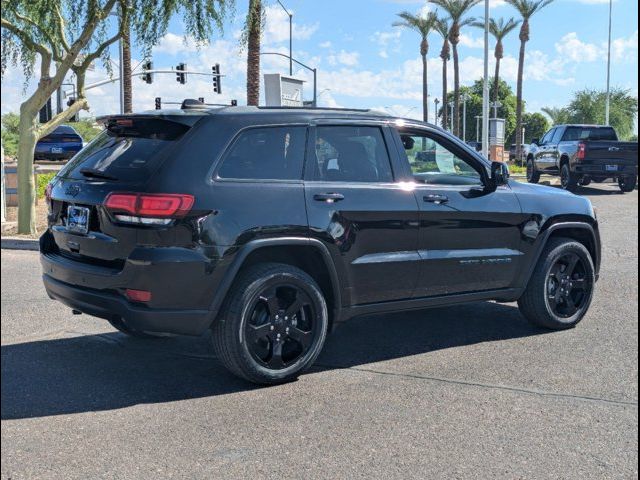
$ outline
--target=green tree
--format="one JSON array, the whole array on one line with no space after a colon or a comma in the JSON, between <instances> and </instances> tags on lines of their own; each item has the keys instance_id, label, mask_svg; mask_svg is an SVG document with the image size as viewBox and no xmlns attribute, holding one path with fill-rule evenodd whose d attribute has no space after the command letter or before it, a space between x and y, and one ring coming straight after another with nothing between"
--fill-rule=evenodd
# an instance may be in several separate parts
<instances>
[{"instance_id":1,"label":"green tree","mask_svg":"<svg viewBox=\"0 0 640 480\"><path fill-rule=\"evenodd\" d=\"M427 56L429 48L428 36L433 30L437 28L439 20L437 16L434 12L428 12L426 16L417 15L404 11L398 14L401 20L394 22L392 26L408 28L417 32L421 36L420 53L422 61L422 97L423 119L426 123L428 120L428 69Z\"/></svg>"},{"instance_id":2,"label":"green tree","mask_svg":"<svg viewBox=\"0 0 640 480\"><path fill-rule=\"evenodd\" d=\"M631 95L629 91L618 88L613 88L610 93L610 125L613 126L621 139L630 139L634 133L634 127L638 112L638 98ZM570 123L605 124L605 114L606 92L597 90L586 89L575 93L572 100L568 106L569 117Z\"/></svg>"},{"instance_id":3,"label":"green tree","mask_svg":"<svg viewBox=\"0 0 640 480\"><path fill-rule=\"evenodd\" d=\"M532 113L523 113L523 123L525 130L524 143L529 145L534 138L540 139L550 127L548 120L545 116L538 112Z\"/></svg>"},{"instance_id":4,"label":"green tree","mask_svg":"<svg viewBox=\"0 0 640 480\"><path fill-rule=\"evenodd\" d=\"M86 71L96 60L101 59L109 70L109 48L122 37L122 25L129 24L143 51L147 54L166 32L170 20L174 14L181 13L186 33L201 42L209 38L215 26L221 26L226 6L231 4L232 0L210 0L200 1L178 0L84 0L2 0L1 37L2 42L1 65L2 77L8 65L20 65L27 79L37 77L37 87L20 106L18 157L19 206L18 220L18 233L35 233L35 205L36 191L32 173L34 148L38 139L46 135L82 110L89 108L85 90ZM44 124L38 124L38 112L71 72L75 75L77 98L73 104ZM116 32L109 35L110 17L113 13L119 17Z\"/></svg>"},{"instance_id":5,"label":"green tree","mask_svg":"<svg viewBox=\"0 0 640 480\"><path fill-rule=\"evenodd\" d=\"M565 124L570 122L570 113L567 108L551 107L544 107L540 110L550 118L552 125L556 125Z\"/></svg>"},{"instance_id":6,"label":"green tree","mask_svg":"<svg viewBox=\"0 0 640 480\"><path fill-rule=\"evenodd\" d=\"M519 25L520 21L516 21L512 17L507 20L503 18L495 19L490 17L489 24L489 33L496 39L496 43L494 51L494 56L496 60L494 78L494 92L498 92L498 85L501 59L504 57L503 39ZM484 21L482 22L475 22L472 24L476 27L484 29ZM496 97L493 101L497 101Z\"/></svg>"},{"instance_id":7,"label":"green tree","mask_svg":"<svg viewBox=\"0 0 640 480\"><path fill-rule=\"evenodd\" d=\"M506 0L506 2L516 9L522 17L522 22L519 33L520 45L518 65L517 83L516 98L517 96L516 115L516 136L515 140L516 146L516 158L522 158L521 146L522 142L522 116L524 112L523 97L523 78L526 44L530 38L530 21L532 16L551 3L554 0Z\"/></svg>"},{"instance_id":8,"label":"green tree","mask_svg":"<svg viewBox=\"0 0 640 480\"><path fill-rule=\"evenodd\" d=\"M19 116L14 113L8 113L2 116L2 122L1 120L2 128L1 132L2 138L2 143L5 153L8 157L15 158L17 153L19 135L18 131L19 127Z\"/></svg>"},{"instance_id":9,"label":"green tree","mask_svg":"<svg viewBox=\"0 0 640 480\"><path fill-rule=\"evenodd\" d=\"M465 26L473 24L476 20L471 17L465 17L471 9L473 7L478 4L482 0L430 0L428 1L440 7L450 16L451 25L449 33L449 40L452 46L454 67L454 84L453 133L459 136L460 132L460 116L459 112L460 100L460 87L459 64L458 46L460 39L460 35L461 29Z\"/></svg>"}]
</instances>

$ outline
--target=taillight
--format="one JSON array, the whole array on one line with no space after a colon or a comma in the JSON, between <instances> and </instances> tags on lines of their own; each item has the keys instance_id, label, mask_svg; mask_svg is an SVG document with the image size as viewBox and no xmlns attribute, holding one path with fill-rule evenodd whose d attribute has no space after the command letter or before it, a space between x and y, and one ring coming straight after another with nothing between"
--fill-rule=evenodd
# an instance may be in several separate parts
<instances>
[{"instance_id":1,"label":"taillight","mask_svg":"<svg viewBox=\"0 0 640 480\"><path fill-rule=\"evenodd\" d=\"M586 147L585 143L581 142L579 144L578 142L578 147L576 155L576 159L579 160L584 160L586 152Z\"/></svg>"},{"instance_id":2,"label":"taillight","mask_svg":"<svg viewBox=\"0 0 640 480\"><path fill-rule=\"evenodd\" d=\"M194 196L186 194L153 194L119 193L112 192L106 197L104 205L117 220L122 222L149 225L168 225L172 219L183 217L189 212L194 203Z\"/></svg>"},{"instance_id":3,"label":"taillight","mask_svg":"<svg viewBox=\"0 0 640 480\"><path fill-rule=\"evenodd\" d=\"M151 301L152 295L150 291L142 290L130 289L126 289L125 294L128 299L135 302L139 302L146 303Z\"/></svg>"}]
</instances>

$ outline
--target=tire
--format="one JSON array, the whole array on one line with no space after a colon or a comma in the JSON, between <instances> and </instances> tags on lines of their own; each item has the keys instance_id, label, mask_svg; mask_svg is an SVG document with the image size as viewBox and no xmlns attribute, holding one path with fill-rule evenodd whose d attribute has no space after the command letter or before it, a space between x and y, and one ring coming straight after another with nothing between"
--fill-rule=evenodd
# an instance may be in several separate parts
<instances>
[{"instance_id":1,"label":"tire","mask_svg":"<svg viewBox=\"0 0 640 480\"><path fill-rule=\"evenodd\" d=\"M571 191L575 191L578 185L578 181L579 179L576 175L571 172L570 167L568 163L564 163L561 168L560 177L561 175L561 185L564 190Z\"/></svg>"},{"instance_id":2,"label":"tire","mask_svg":"<svg viewBox=\"0 0 640 480\"><path fill-rule=\"evenodd\" d=\"M215 352L225 367L237 376L254 383L269 385L282 383L294 380L316 360L324 344L328 328L328 312L326 302L320 288L313 278L303 271L290 265L274 263L262 263L249 268L235 282L213 327L212 338ZM300 308L296 309L296 304L304 304Z\"/></svg>"},{"instance_id":3,"label":"tire","mask_svg":"<svg viewBox=\"0 0 640 480\"><path fill-rule=\"evenodd\" d=\"M536 184L539 183L540 179L540 173L536 170L535 165L532 159L528 159L527 162L527 179L528 183Z\"/></svg>"},{"instance_id":4,"label":"tire","mask_svg":"<svg viewBox=\"0 0 640 480\"><path fill-rule=\"evenodd\" d=\"M557 237L550 239L542 253L537 265L524 293L518 303L521 312L529 322L537 326L554 330L561 330L571 328L580 322L588 310L593 297L595 281L595 270L591 256L587 249L580 243L568 238ZM573 268L569 271L574 257L577 261ZM564 279L567 275L571 276L569 280ZM562 269L563 263L565 267L564 273ZM560 302L555 301L560 298Z\"/></svg>"},{"instance_id":5,"label":"tire","mask_svg":"<svg viewBox=\"0 0 640 480\"><path fill-rule=\"evenodd\" d=\"M119 331L129 336L137 338L154 339L169 336L167 333L167 335L159 333L150 333L138 330L126 324L122 318L113 318L108 320L111 325Z\"/></svg>"},{"instance_id":6,"label":"tire","mask_svg":"<svg viewBox=\"0 0 640 480\"><path fill-rule=\"evenodd\" d=\"M584 177L580 179L579 184L580 186L584 186L585 187L591 184L592 180L592 179L588 177Z\"/></svg>"},{"instance_id":7,"label":"tire","mask_svg":"<svg viewBox=\"0 0 640 480\"><path fill-rule=\"evenodd\" d=\"M629 193L634 191L637 185L637 176L628 176L624 177L618 177L618 183L620 190L624 193Z\"/></svg>"}]
</instances>

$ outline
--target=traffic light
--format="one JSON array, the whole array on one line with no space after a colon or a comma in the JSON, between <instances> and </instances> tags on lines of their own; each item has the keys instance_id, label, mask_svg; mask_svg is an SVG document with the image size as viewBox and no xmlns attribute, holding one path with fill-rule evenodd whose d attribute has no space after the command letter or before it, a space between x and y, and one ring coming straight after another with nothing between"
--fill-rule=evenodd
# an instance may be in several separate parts
<instances>
[{"instance_id":1,"label":"traffic light","mask_svg":"<svg viewBox=\"0 0 640 480\"><path fill-rule=\"evenodd\" d=\"M40 109L39 114L39 119L40 123L47 123L52 117L52 109L51 98L49 98L44 106Z\"/></svg>"},{"instance_id":2,"label":"traffic light","mask_svg":"<svg viewBox=\"0 0 640 480\"><path fill-rule=\"evenodd\" d=\"M148 84L152 84L153 82L153 73L150 73L151 70L153 70L153 65L152 61L148 60L143 65L143 70L145 73L141 76L142 80L146 82Z\"/></svg>"},{"instance_id":3,"label":"traffic light","mask_svg":"<svg viewBox=\"0 0 640 480\"><path fill-rule=\"evenodd\" d=\"M161 110L161 97L155 97L155 109L157 110Z\"/></svg>"},{"instance_id":4,"label":"traffic light","mask_svg":"<svg viewBox=\"0 0 640 480\"><path fill-rule=\"evenodd\" d=\"M213 89L215 93L220 94L222 93L221 90L220 64L215 64L212 68L212 77Z\"/></svg>"},{"instance_id":5,"label":"traffic light","mask_svg":"<svg viewBox=\"0 0 640 480\"><path fill-rule=\"evenodd\" d=\"M236 99L232 99L231 102L231 106L238 106L238 101Z\"/></svg>"},{"instance_id":6,"label":"traffic light","mask_svg":"<svg viewBox=\"0 0 640 480\"><path fill-rule=\"evenodd\" d=\"M186 73L184 73L186 70L186 65L185 63L181 63L176 66L177 73L176 71L176 81L177 81L182 84L186 84Z\"/></svg>"}]
</instances>

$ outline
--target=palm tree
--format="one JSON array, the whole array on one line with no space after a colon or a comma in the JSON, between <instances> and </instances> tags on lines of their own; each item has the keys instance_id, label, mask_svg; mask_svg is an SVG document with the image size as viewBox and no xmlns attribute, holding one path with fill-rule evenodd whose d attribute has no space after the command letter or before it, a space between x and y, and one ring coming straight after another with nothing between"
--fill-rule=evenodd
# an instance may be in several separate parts
<instances>
[{"instance_id":1,"label":"palm tree","mask_svg":"<svg viewBox=\"0 0 640 480\"><path fill-rule=\"evenodd\" d=\"M570 112L567 108L555 107L544 107L541 109L551 120L553 125L558 125L566 123L569 123L570 116Z\"/></svg>"},{"instance_id":2,"label":"palm tree","mask_svg":"<svg viewBox=\"0 0 640 480\"><path fill-rule=\"evenodd\" d=\"M442 99L443 103L442 114L442 127L446 129L448 117L448 109L446 105L447 97L447 63L450 58L450 45L448 37L449 37L450 27L449 20L446 18L440 18L435 28L443 38L443 45L440 54L443 63L442 74ZM437 117L437 111L436 113L436 119Z\"/></svg>"},{"instance_id":3,"label":"palm tree","mask_svg":"<svg viewBox=\"0 0 640 480\"><path fill-rule=\"evenodd\" d=\"M429 2L441 7L450 16L451 24L449 34L449 40L452 46L454 66L454 107L453 112L454 124L453 133L458 136L460 128L460 117L459 113L460 95L459 60L457 46L460 39L460 31L462 27L472 24L475 20L473 17L463 18L469 11L474 6L483 0L429 0Z\"/></svg>"},{"instance_id":4,"label":"palm tree","mask_svg":"<svg viewBox=\"0 0 640 480\"><path fill-rule=\"evenodd\" d=\"M401 20L394 22L393 26L398 27L402 27L411 29L419 33L421 37L420 50L420 54L422 59L423 87L422 85L423 121L428 122L428 69L427 56L429 47L428 40L428 35L436 28L438 21L437 15L433 12L429 12L426 16L419 15L415 15L407 11L403 11L397 15Z\"/></svg>"},{"instance_id":5,"label":"palm tree","mask_svg":"<svg viewBox=\"0 0 640 480\"><path fill-rule=\"evenodd\" d=\"M261 37L263 18L263 11L262 0L250 0L243 34L241 42L247 46L247 104L255 106L259 105L260 85L260 59Z\"/></svg>"},{"instance_id":6,"label":"palm tree","mask_svg":"<svg viewBox=\"0 0 640 480\"><path fill-rule=\"evenodd\" d=\"M516 21L512 17L507 20L503 18L496 20L490 17L489 24L489 31L496 40L496 44L494 52L494 56L496 60L494 79L494 99L497 103L499 95L499 80L500 62L504 55L503 39L520 24L520 20ZM484 29L484 22L476 22L472 25Z\"/></svg>"},{"instance_id":7,"label":"palm tree","mask_svg":"<svg viewBox=\"0 0 640 480\"><path fill-rule=\"evenodd\" d=\"M522 17L522 22L519 33L520 45L518 68L517 84L516 123L516 158L521 158L522 132L522 121L523 105L522 98L523 74L525 55L525 46L530 37L530 28L529 23L532 16L546 6L550 4L554 0L506 0L506 2L512 6L519 12Z\"/></svg>"}]
</instances>

